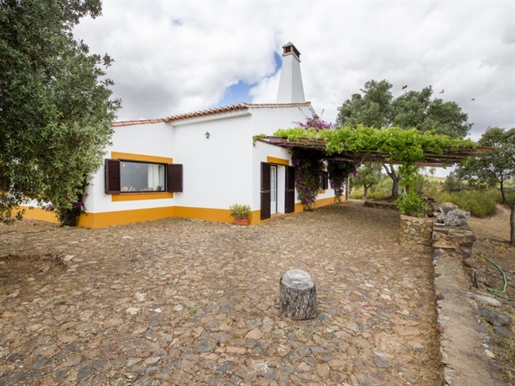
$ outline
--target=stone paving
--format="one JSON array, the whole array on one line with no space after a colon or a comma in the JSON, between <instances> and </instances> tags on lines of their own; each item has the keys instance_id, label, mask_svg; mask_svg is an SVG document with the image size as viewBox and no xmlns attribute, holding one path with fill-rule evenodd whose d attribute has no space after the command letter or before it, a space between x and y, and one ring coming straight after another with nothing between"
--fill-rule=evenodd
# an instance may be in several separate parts
<instances>
[{"instance_id":1,"label":"stone paving","mask_svg":"<svg viewBox=\"0 0 515 386\"><path fill-rule=\"evenodd\" d=\"M392 210L367 208L346 203L286 217L257 226L246 227L177 218L95 230L63 227L27 220L13 227L0 226L1 317L0 322L0 385L364 385L440 385L441 377L431 256L402 249L398 244L399 214ZM305 321L293 321L279 315L279 281L283 273L292 268L304 269L317 281L318 317ZM33 274L16 276L15 264L26 264Z\"/></svg>"}]
</instances>

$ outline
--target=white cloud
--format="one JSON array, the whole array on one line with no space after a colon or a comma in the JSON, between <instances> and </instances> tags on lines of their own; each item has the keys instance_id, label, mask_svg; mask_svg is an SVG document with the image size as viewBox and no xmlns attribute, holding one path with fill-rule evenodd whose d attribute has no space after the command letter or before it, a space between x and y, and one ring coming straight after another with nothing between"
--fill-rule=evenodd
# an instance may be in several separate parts
<instances>
[{"instance_id":1,"label":"white cloud","mask_svg":"<svg viewBox=\"0 0 515 386\"><path fill-rule=\"evenodd\" d=\"M123 109L119 115L120 119L161 117L215 106L222 100L225 90L239 81L253 85L249 92L255 103L275 102L279 73L275 74L274 53L280 53L283 44L291 40L301 52L301 63L306 99L311 101L318 112L325 110L324 119L335 121L338 107L370 79L387 80L393 84L393 95L400 95L402 85L407 84L412 91L432 84L435 97L458 102L474 124L472 135L476 138L489 126L515 127L515 23L513 17L515 4L507 2L430 2L426 1L398 2L240 2L137 2L104 0L104 16L94 20L85 20L76 29L76 35L84 39L94 52L110 54L116 61L107 73L115 82L114 95L123 99Z\"/></svg>"}]
</instances>

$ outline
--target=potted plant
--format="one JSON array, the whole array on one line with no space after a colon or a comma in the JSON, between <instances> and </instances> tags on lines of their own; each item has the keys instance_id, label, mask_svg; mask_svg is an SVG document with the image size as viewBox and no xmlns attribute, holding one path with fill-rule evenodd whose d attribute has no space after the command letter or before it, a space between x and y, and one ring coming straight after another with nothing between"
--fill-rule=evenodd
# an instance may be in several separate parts
<instances>
[{"instance_id":1,"label":"potted plant","mask_svg":"<svg viewBox=\"0 0 515 386\"><path fill-rule=\"evenodd\" d=\"M230 211L230 215L234 217L235 219L235 224L238 225L249 225L250 221L250 219L251 209L249 205L243 205L235 204L229 207Z\"/></svg>"}]
</instances>

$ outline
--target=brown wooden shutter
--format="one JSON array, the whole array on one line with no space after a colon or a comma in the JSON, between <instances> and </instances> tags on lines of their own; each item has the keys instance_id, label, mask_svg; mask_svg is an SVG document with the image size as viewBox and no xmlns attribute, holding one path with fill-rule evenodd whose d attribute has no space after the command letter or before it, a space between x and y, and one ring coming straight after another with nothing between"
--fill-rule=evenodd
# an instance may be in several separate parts
<instances>
[{"instance_id":1,"label":"brown wooden shutter","mask_svg":"<svg viewBox=\"0 0 515 386\"><path fill-rule=\"evenodd\" d=\"M183 192L183 164L167 164L167 192Z\"/></svg>"},{"instance_id":2,"label":"brown wooden shutter","mask_svg":"<svg viewBox=\"0 0 515 386\"><path fill-rule=\"evenodd\" d=\"M285 203L285 213L293 213L295 206L295 168L292 166L288 166L286 169L286 180Z\"/></svg>"},{"instance_id":3,"label":"brown wooden shutter","mask_svg":"<svg viewBox=\"0 0 515 386\"><path fill-rule=\"evenodd\" d=\"M105 169L104 167L105 175L105 194L113 194L120 193L120 161L111 159L105 159Z\"/></svg>"},{"instance_id":4,"label":"brown wooden shutter","mask_svg":"<svg viewBox=\"0 0 515 386\"><path fill-rule=\"evenodd\" d=\"M322 185L321 188L323 190L327 190L329 187L329 173L323 170L321 178L322 179L321 184Z\"/></svg>"},{"instance_id":5,"label":"brown wooden shutter","mask_svg":"<svg viewBox=\"0 0 515 386\"><path fill-rule=\"evenodd\" d=\"M271 217L271 212L270 208L271 204L271 180L270 182L271 176L271 169L269 163L261 163L261 211L260 209L261 214L260 219L267 219Z\"/></svg>"}]
</instances>

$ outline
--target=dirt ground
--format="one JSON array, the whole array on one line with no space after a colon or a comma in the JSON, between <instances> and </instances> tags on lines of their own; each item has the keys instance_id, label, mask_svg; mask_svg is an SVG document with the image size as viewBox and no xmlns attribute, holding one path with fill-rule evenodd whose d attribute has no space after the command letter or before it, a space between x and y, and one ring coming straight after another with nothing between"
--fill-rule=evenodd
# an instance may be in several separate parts
<instances>
[{"instance_id":1,"label":"dirt ground","mask_svg":"<svg viewBox=\"0 0 515 386\"><path fill-rule=\"evenodd\" d=\"M470 267L469 273L477 272L477 286L486 293L489 288L502 292L506 283L501 272L488 259L494 262L504 272L507 282L505 292L500 294L506 298L515 299L515 247L509 246L509 219L510 211L508 207L498 205L497 214L484 219L470 218L468 222L477 238L473 248L481 254L475 253L465 264ZM496 359L502 367L511 384L515 384L515 338L501 337L494 331L493 326L487 324L491 341L496 348ZM511 301L491 294L503 303L499 311L511 316L513 322L507 328L515 336L515 301ZM471 284L475 286L474 278L470 276Z\"/></svg>"},{"instance_id":2,"label":"dirt ground","mask_svg":"<svg viewBox=\"0 0 515 386\"><path fill-rule=\"evenodd\" d=\"M399 215L394 210L367 208L359 203L344 203L286 217L257 226L243 227L226 224L176 218L91 230L24 221L11 228L0 225L0 305L0 386L29 385L261 385L265 386L382 385L441 384L441 366L435 308L434 277L431 255L404 250L398 243ZM318 317L305 321L289 321L279 310L279 281L282 274L292 268L303 268L317 280Z\"/></svg>"},{"instance_id":3,"label":"dirt ground","mask_svg":"<svg viewBox=\"0 0 515 386\"><path fill-rule=\"evenodd\" d=\"M509 246L507 241L509 237L509 209L500 206L498 212L495 216L484 219L471 218L468 222L477 238L474 248L483 255L494 261L504 272L508 281L505 297L515 298L515 248ZM41 289L57 280L66 271L67 266L63 261L63 256L55 253L42 254L37 252L37 244L34 250L34 254L22 259L12 256L3 257L0 261L0 289L9 290L22 286L26 289ZM502 290L504 281L498 269L478 254L474 254L468 263L471 272L477 271L477 284L482 289L486 291L486 287ZM515 385L515 344L513 339L499 337L492 328L489 328L491 340L496 348L496 359L506 374L511 383ZM24 221L22 226L26 228L23 233L47 232L46 226L34 221ZM513 323L508 328L515 335L515 304L504 301L500 311L512 316ZM427 372L419 377L430 384L434 371L426 369ZM14 292L6 295L14 301L20 297ZM55 307L67 307L66 303L63 299L62 304L56 302ZM27 286L26 282L35 282L36 286ZM474 283L473 277L470 277L471 287ZM14 230L18 228L13 228L13 237L17 237ZM10 231L5 228L2 233ZM3 354L0 350L0 359ZM10 317L4 313L4 317Z\"/></svg>"}]
</instances>

